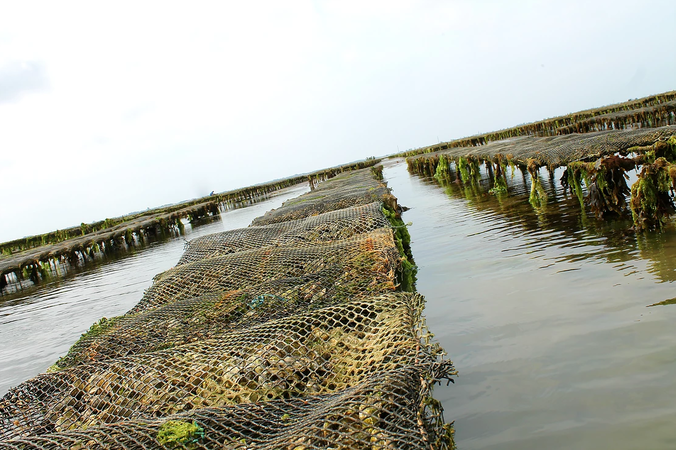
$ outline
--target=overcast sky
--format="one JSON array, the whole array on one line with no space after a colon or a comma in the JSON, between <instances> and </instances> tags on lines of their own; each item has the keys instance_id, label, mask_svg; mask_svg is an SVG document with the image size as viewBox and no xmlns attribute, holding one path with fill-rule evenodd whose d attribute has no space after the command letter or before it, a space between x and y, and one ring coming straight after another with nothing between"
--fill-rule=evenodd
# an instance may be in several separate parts
<instances>
[{"instance_id":1,"label":"overcast sky","mask_svg":"<svg viewBox=\"0 0 676 450\"><path fill-rule=\"evenodd\" d=\"M0 242L31 235L222 191L229 190L376 155L383 155L566 113L676 89L676 61L674 49L675 1L399 1L395 0L160 2L37 2L0 0Z\"/></svg>"}]
</instances>

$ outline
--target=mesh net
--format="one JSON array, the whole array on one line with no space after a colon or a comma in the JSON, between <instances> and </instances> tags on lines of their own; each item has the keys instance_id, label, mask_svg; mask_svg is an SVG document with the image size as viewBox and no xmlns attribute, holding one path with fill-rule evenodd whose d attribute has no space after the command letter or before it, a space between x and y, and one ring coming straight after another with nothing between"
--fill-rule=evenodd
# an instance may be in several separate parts
<instances>
[{"instance_id":1,"label":"mesh net","mask_svg":"<svg viewBox=\"0 0 676 450\"><path fill-rule=\"evenodd\" d=\"M73 450L111 448L181 448L286 449L290 450L340 448L361 449L426 448L441 448L445 445L439 440L451 432L439 411L431 402L429 376L439 380L448 374L448 365L430 366L410 366L368 377L364 382L337 393L215 408L204 408L159 419L134 419L77 431L52 433L0 442L0 448L17 449L37 448ZM192 425L192 431L168 442L166 430L178 424Z\"/></svg>"},{"instance_id":2,"label":"mesh net","mask_svg":"<svg viewBox=\"0 0 676 450\"><path fill-rule=\"evenodd\" d=\"M452 427L443 420L440 404L431 397L432 384L455 375L452 365L432 341L421 316L425 300L418 294L394 292L403 260L380 202L391 206L393 198L386 187L365 170L337 176L311 192L267 215L268 225L260 224L191 241L178 266L157 276L138 304L127 314L95 324L48 373L42 374L10 390L0 401L0 448L285 448L297 450L315 448L452 448Z\"/></svg>"},{"instance_id":3,"label":"mesh net","mask_svg":"<svg viewBox=\"0 0 676 450\"><path fill-rule=\"evenodd\" d=\"M147 290L142 299L132 311L139 312L164 304L213 292L240 289L279 279L307 277L309 283L318 276L331 278L336 292L345 297L367 290L368 286L390 282L394 276L394 269L398 256L391 229L382 228L365 234L338 241L250 250L194 262L173 268L157 276L153 285ZM303 290L304 282L298 289Z\"/></svg>"},{"instance_id":4,"label":"mesh net","mask_svg":"<svg viewBox=\"0 0 676 450\"><path fill-rule=\"evenodd\" d=\"M488 143L523 136L553 136L574 133L584 133L609 130L629 130L639 128L653 128L676 124L676 90L660 94L616 104L577 112L487 133L479 134L400 153L395 156L405 157L447 149L453 147L457 148L486 145Z\"/></svg>"},{"instance_id":5,"label":"mesh net","mask_svg":"<svg viewBox=\"0 0 676 450\"><path fill-rule=\"evenodd\" d=\"M455 159L462 157L471 157L492 160L498 155L506 156L511 155L514 162L526 164L530 158L540 165L555 167L566 165L571 162L592 159L618 152L623 152L635 146L644 146L651 145L658 141L667 139L676 134L676 126L664 126L666 127L644 129L617 131L612 130L579 134L570 134L558 136L540 137L518 137L496 142L492 142L482 146L454 148L421 155L409 158L409 165L414 164L416 160L424 160L443 154Z\"/></svg>"},{"instance_id":6,"label":"mesh net","mask_svg":"<svg viewBox=\"0 0 676 450\"><path fill-rule=\"evenodd\" d=\"M314 190L295 199L287 201L280 208L270 211L263 216L256 219L252 222L252 226L259 226L299 219L354 206L365 205L377 201L381 201L389 192L386 186L374 178L370 168L341 174L321 184Z\"/></svg>"},{"instance_id":7,"label":"mesh net","mask_svg":"<svg viewBox=\"0 0 676 450\"><path fill-rule=\"evenodd\" d=\"M374 202L367 205L343 209L301 219L261 226L254 226L213 234L195 239L189 242L183 255L176 265L181 265L204 259L256 248L294 244L301 245L347 238L352 236L388 226L387 220L381 211L380 202Z\"/></svg>"},{"instance_id":8,"label":"mesh net","mask_svg":"<svg viewBox=\"0 0 676 450\"><path fill-rule=\"evenodd\" d=\"M223 334L210 339L165 350L78 366L60 372L42 374L12 390L0 402L3 438L18 438L27 433L33 435L87 428L132 419L151 419L197 409L335 393L368 382L371 377L382 378L384 373L402 368L437 364L442 351L430 341L421 317L423 298L416 294L388 294L350 302L267 322L247 329ZM378 402L382 394L372 400Z\"/></svg>"},{"instance_id":9,"label":"mesh net","mask_svg":"<svg viewBox=\"0 0 676 450\"><path fill-rule=\"evenodd\" d=\"M249 288L191 297L157 306L158 302L137 305L136 312L103 322L81 338L56 365L61 368L94 361L152 351L211 337L225 330L240 328L309 308L315 308L349 299L358 298L395 290L395 276L400 260L386 229L365 235L365 239L324 246L325 254L315 249L314 258L309 258L307 253L301 254L307 264L319 269L313 273L305 272L294 277L285 277L254 285ZM166 292L176 295L174 288L184 286L180 275L158 282L152 298L167 301L171 297ZM233 274L224 263L221 274ZM238 281L228 281L234 285ZM279 256L288 254L282 251ZM295 248L286 250L299 251Z\"/></svg>"},{"instance_id":10,"label":"mesh net","mask_svg":"<svg viewBox=\"0 0 676 450\"><path fill-rule=\"evenodd\" d=\"M618 129L633 128L637 126L643 127L657 127L669 125L673 125L675 121L676 101L664 101L658 104L641 108L630 108L622 110L616 110L584 119L580 120L574 120L567 125L555 129L558 134L564 134L568 133L596 131L608 129Z\"/></svg>"}]
</instances>

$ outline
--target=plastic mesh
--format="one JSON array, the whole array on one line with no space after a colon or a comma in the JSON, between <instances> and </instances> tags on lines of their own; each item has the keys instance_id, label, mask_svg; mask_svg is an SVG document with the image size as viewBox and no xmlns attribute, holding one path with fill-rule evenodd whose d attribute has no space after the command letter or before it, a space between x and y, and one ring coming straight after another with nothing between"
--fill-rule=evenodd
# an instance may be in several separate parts
<instances>
[{"instance_id":1,"label":"plastic mesh","mask_svg":"<svg viewBox=\"0 0 676 450\"><path fill-rule=\"evenodd\" d=\"M14 438L28 432L33 435L79 429L136 418L156 418L190 410L337 392L367 381L370 376L404 367L436 362L441 353L437 346L430 344L420 316L424 299L416 294L390 294L347 303L264 323L245 330L222 334L214 338L161 351L78 366L59 372L40 375L12 390L0 402L3 438Z\"/></svg>"},{"instance_id":2,"label":"plastic mesh","mask_svg":"<svg viewBox=\"0 0 676 450\"><path fill-rule=\"evenodd\" d=\"M0 448L58 448L76 450L87 448L284 448L297 450L315 448L452 448L452 427L443 421L440 404L431 397L432 384L456 374L437 344L432 343L421 315L425 300L419 294L395 293L397 272L401 270L402 258L379 202L397 202L368 170L338 176L267 216L277 225L255 226L192 241L180 265L157 276L139 304L127 314L95 324L56 365L58 370L38 376L9 391L0 401Z\"/></svg>"},{"instance_id":3,"label":"plastic mesh","mask_svg":"<svg viewBox=\"0 0 676 450\"><path fill-rule=\"evenodd\" d=\"M395 290L395 274L399 265L398 255L388 240L368 238L350 249L353 255L337 254L329 261L330 254L321 262L313 262L325 266L316 273L284 278L255 285L249 288L188 298L169 303L153 309L136 308L142 312L129 314L106 321L81 338L57 364L61 369L79 364L158 350L202 339L207 339L223 331L247 327L274 318L283 317L301 310L318 307L349 299L359 298ZM180 285L180 278L171 278L170 286ZM222 273L229 273L225 265ZM329 250L335 250L335 246L328 246Z\"/></svg>"},{"instance_id":4,"label":"plastic mesh","mask_svg":"<svg viewBox=\"0 0 676 450\"><path fill-rule=\"evenodd\" d=\"M266 248L239 252L179 266L160 274L133 311L138 312L171 302L215 292L241 289L277 279L309 277L308 282L312 283L312 275L330 276L337 293L345 298L368 290L368 286L391 282L394 276L394 267L398 256L391 229L382 228L368 233L344 240L307 245Z\"/></svg>"},{"instance_id":5,"label":"plastic mesh","mask_svg":"<svg viewBox=\"0 0 676 450\"><path fill-rule=\"evenodd\" d=\"M178 447L159 440L163 429L173 421L196 425L197 431L182 442L187 448L288 449L316 449L339 448L353 449L444 448L438 440L450 431L439 412L430 401L430 385L426 377L432 374L437 379L448 375L449 365L431 366L411 366L371 376L361 383L338 393L216 408L206 408L153 420L136 419L90 428L84 431L71 431L0 442L0 448L23 449L31 448L64 449L136 448L155 449L164 445L169 448Z\"/></svg>"},{"instance_id":6,"label":"plastic mesh","mask_svg":"<svg viewBox=\"0 0 676 450\"><path fill-rule=\"evenodd\" d=\"M666 127L633 130L615 131L606 131L545 137L518 137L496 142L492 142L482 146L454 148L421 155L409 158L409 166L416 160L423 160L443 154L449 156L453 159L470 156L475 158L492 160L498 155L506 156L512 155L513 161L526 165L529 159L533 159L540 165L546 165L552 167L562 166L575 161L594 159L603 156L625 151L634 146L647 146L661 140L665 140L676 134L676 126L664 126Z\"/></svg>"},{"instance_id":7,"label":"plastic mesh","mask_svg":"<svg viewBox=\"0 0 676 450\"><path fill-rule=\"evenodd\" d=\"M630 108L622 110L616 110L584 119L580 120L570 120L571 123L559 127L555 129L558 134L581 132L597 131L609 129L621 129L634 128L639 125L641 128L648 127L656 127L669 125L673 125L675 122L676 101L672 100L641 108Z\"/></svg>"},{"instance_id":8,"label":"plastic mesh","mask_svg":"<svg viewBox=\"0 0 676 450\"><path fill-rule=\"evenodd\" d=\"M263 247L296 244L305 244L342 239L388 226L388 222L381 210L381 202L374 202L367 205L348 208L330 212L302 219L277 223L265 226L255 226L213 234L195 239L189 242L183 255L176 265L181 265L207 258Z\"/></svg>"},{"instance_id":9,"label":"plastic mesh","mask_svg":"<svg viewBox=\"0 0 676 450\"><path fill-rule=\"evenodd\" d=\"M279 208L268 212L263 216L256 219L252 222L252 226L259 226L299 219L310 217L327 212L371 203L375 201L382 201L383 197L390 193L385 185L375 179L370 169L365 169L341 174L321 184L314 190L295 199L289 200Z\"/></svg>"}]
</instances>

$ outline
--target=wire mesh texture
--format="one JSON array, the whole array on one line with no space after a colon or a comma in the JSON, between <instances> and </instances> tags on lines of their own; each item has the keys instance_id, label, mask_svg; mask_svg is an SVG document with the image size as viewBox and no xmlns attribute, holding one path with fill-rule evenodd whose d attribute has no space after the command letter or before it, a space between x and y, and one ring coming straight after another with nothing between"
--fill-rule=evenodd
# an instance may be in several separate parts
<instances>
[{"instance_id":1,"label":"wire mesh texture","mask_svg":"<svg viewBox=\"0 0 676 450\"><path fill-rule=\"evenodd\" d=\"M165 350L78 366L58 372L39 375L14 389L0 401L3 439L20 438L28 430L34 437L47 433L79 430L134 419L152 419L191 410L282 399L288 399L340 392L397 369L439 364L440 348L431 342L422 318L423 296L407 293L393 293L350 302L263 323L248 329L223 334L214 338ZM382 392L372 400L377 404L386 393ZM357 420L344 418L349 424ZM367 421L362 427L373 425Z\"/></svg>"},{"instance_id":2,"label":"wire mesh texture","mask_svg":"<svg viewBox=\"0 0 676 450\"><path fill-rule=\"evenodd\" d=\"M442 154L454 159L465 157L493 160L499 155L510 158L516 163L527 164L529 159L534 160L538 165L552 167L564 166L574 161L587 160L626 151L632 147L651 145L660 140L666 140L672 136L676 135L676 126L666 126L658 128L623 130L611 130L579 134L575 133L557 136L538 137L528 136L511 138L474 147L465 147L453 148L411 157L407 159L410 165L419 159L425 160Z\"/></svg>"},{"instance_id":3,"label":"wire mesh texture","mask_svg":"<svg viewBox=\"0 0 676 450\"><path fill-rule=\"evenodd\" d=\"M264 226L254 226L207 235L190 241L186 246L186 250L178 262L177 266L204 259L256 248L294 244L298 245L342 239L388 226L387 220L381 211L381 203L377 201L366 205L342 209L300 219L276 223Z\"/></svg>"},{"instance_id":4,"label":"wire mesh texture","mask_svg":"<svg viewBox=\"0 0 676 450\"><path fill-rule=\"evenodd\" d=\"M129 448L286 448L296 450L316 448L453 448L452 426L444 422L441 405L430 396L433 384L456 375L452 364L428 333L423 316L424 298L416 293L397 292L396 274L401 268L401 255L380 202L392 202L389 190L366 169L334 177L293 202L287 202L274 213L272 222L201 238L190 243L178 266L158 275L139 303L125 315L97 322L52 369L13 388L0 401L0 448L58 448L62 449Z\"/></svg>"},{"instance_id":5,"label":"wire mesh texture","mask_svg":"<svg viewBox=\"0 0 676 450\"><path fill-rule=\"evenodd\" d=\"M352 449L445 448L444 441L450 440L451 429L430 397L430 382L426 377L438 380L450 375L447 364L433 366L409 366L369 377L363 382L337 393L212 408L203 408L158 419L133 419L76 431L58 432L9 440L0 442L1 449L67 449L72 450L126 448L152 449L161 448L222 449L277 449L300 450L339 448ZM170 440L169 430L183 428L183 433L173 433L174 438Z\"/></svg>"},{"instance_id":6,"label":"wire mesh texture","mask_svg":"<svg viewBox=\"0 0 676 450\"><path fill-rule=\"evenodd\" d=\"M221 287L244 286L258 278L245 279L251 268L238 264L246 258L252 258L254 268L261 257L260 251L249 251L221 258L212 264L204 261L190 264L156 282L132 313L105 321L95 326L91 332L81 338L57 364L61 368L86 362L156 350L212 336L220 331L244 326L304 308L314 308L348 299L353 299L395 290L395 276L401 262L389 229L382 229L335 244L326 244L309 252L295 246L269 256L263 267L267 277L278 277L243 289L223 291ZM206 292L197 297L184 293L190 283L195 282L194 273L207 276L206 281L190 287L192 294L201 288ZM182 295L182 299L175 301L171 299ZM289 274L289 270L299 272Z\"/></svg>"},{"instance_id":7,"label":"wire mesh texture","mask_svg":"<svg viewBox=\"0 0 676 450\"><path fill-rule=\"evenodd\" d=\"M398 256L390 228L381 228L365 234L337 241L250 250L202 260L176 267L157 276L153 284L146 292L133 311L138 312L178 300L194 297L214 292L245 288L276 279L307 276L320 273L331 277L336 288L346 295L353 294L366 289L371 282L386 282L394 277L392 260ZM371 272L369 277L364 277L363 271Z\"/></svg>"},{"instance_id":8,"label":"wire mesh texture","mask_svg":"<svg viewBox=\"0 0 676 450\"><path fill-rule=\"evenodd\" d=\"M316 189L297 198L286 201L280 208L272 210L252 222L252 226L259 226L305 218L323 213L360 205L365 205L377 201L382 201L383 197L389 193L388 188L382 183L375 179L370 169L363 169L338 175L326 182L319 184Z\"/></svg>"}]
</instances>

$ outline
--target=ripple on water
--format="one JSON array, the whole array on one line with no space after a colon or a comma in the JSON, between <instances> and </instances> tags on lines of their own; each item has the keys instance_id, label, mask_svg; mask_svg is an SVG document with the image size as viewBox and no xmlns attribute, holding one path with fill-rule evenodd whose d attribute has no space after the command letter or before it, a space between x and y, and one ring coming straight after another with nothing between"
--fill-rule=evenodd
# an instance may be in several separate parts
<instances>
[{"instance_id":1,"label":"ripple on water","mask_svg":"<svg viewBox=\"0 0 676 450\"><path fill-rule=\"evenodd\" d=\"M674 298L672 281L676 280L676 231L638 236L628 233L629 220L606 224L581 213L578 199L565 196L559 183L542 177L550 200L546 208L534 210L528 202L529 186L518 173L510 182L512 196L500 200L486 193L490 183L483 179L481 189L466 189L454 183L441 184L431 179L408 175L404 163L388 165L383 174L401 203L412 208L403 215L404 222L411 222L412 252L419 269L417 287L427 298L426 315L429 327L454 362L460 374L455 385L438 387L435 396L443 402L447 420L455 420L456 442L461 449L674 448L673 420L676 415L676 357L676 334L672 331L676 310L672 303L646 308L650 304Z\"/></svg>"}]
</instances>

